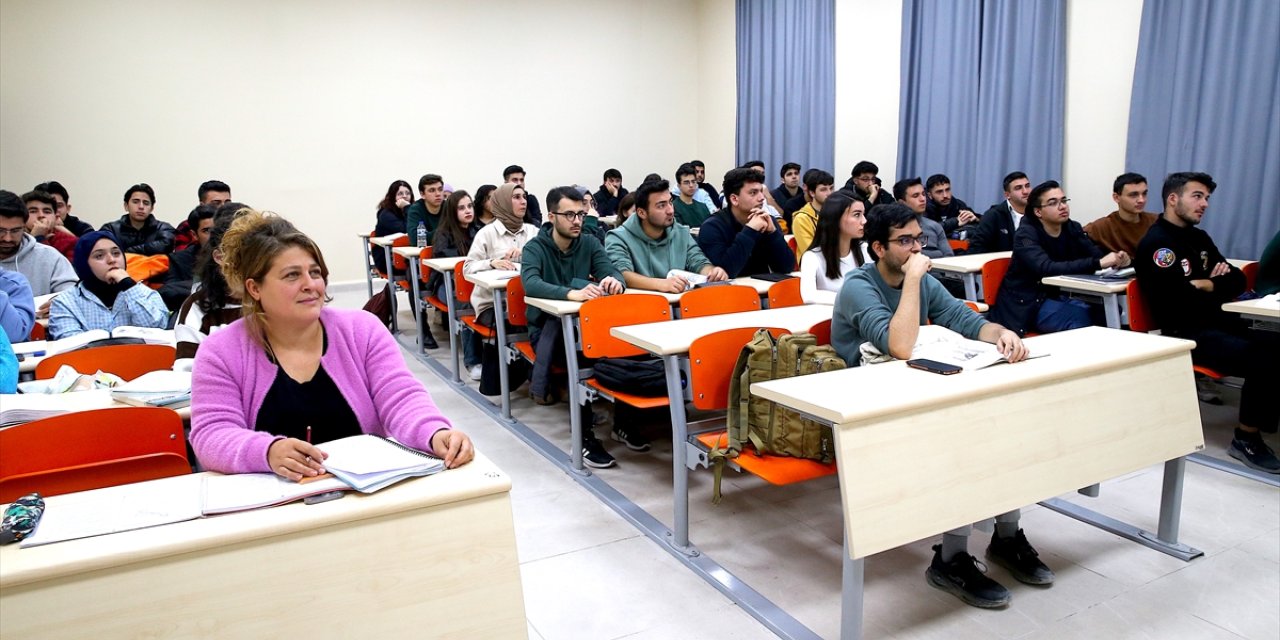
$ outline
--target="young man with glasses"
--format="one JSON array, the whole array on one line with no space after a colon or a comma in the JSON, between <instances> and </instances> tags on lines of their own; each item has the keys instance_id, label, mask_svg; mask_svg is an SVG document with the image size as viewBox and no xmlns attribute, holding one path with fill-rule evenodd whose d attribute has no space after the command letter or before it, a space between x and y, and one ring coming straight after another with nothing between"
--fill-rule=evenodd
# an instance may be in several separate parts
<instances>
[{"instance_id":1,"label":"young man with glasses","mask_svg":"<svg viewBox=\"0 0 1280 640\"><path fill-rule=\"evenodd\" d=\"M574 187L556 187L547 194L548 222L542 226L537 236L525 244L521 264L521 275L526 294L531 297L568 300L583 302L605 295L619 294L624 291L623 278L595 237L581 234L587 212L583 196ZM529 331L536 355L530 383L530 396L538 405L554 404L556 395L550 389L551 366L564 364L564 339L559 320L529 305L527 312ZM614 460L591 431L590 405L570 409L583 411L584 434L583 438L584 462L599 469L614 466ZM615 438L634 450L645 451L650 448L648 443L629 439L615 426Z\"/></svg>"},{"instance_id":2,"label":"young man with glasses","mask_svg":"<svg viewBox=\"0 0 1280 640\"><path fill-rule=\"evenodd\" d=\"M1131 258L1124 252L1107 252L1092 242L1079 223L1070 219L1069 200L1058 182L1050 180L1034 187L1028 198L1029 215L1025 216L1014 237L1012 261L998 293L997 302L990 312L991 319L1004 325L1023 336L1028 330L1043 333L1062 331L1095 324L1099 310L1081 301L1061 295L1056 288L1043 285L1041 281L1044 277L1077 274L1092 274L1099 269L1128 267Z\"/></svg>"},{"instance_id":3,"label":"young man with glasses","mask_svg":"<svg viewBox=\"0 0 1280 640\"><path fill-rule=\"evenodd\" d=\"M994 344L1012 364L1025 359L1028 352L1018 336L1001 325L989 322L950 294L934 279L926 276L932 261L920 251L923 234L917 214L901 203L873 206L867 217L864 240L870 244L873 261L847 275L833 309L832 344L851 367L860 365L860 345L868 341L881 352L899 359L909 359L924 319L973 339ZM983 574L967 551L971 527L967 525L943 534L942 543L933 547L935 553L926 574L929 584L979 608L1004 607L1011 599L1008 589ZM1019 509L996 516L996 528L987 551L987 558L1004 567L1020 582L1038 585L1052 584L1054 573L1041 562L1019 526Z\"/></svg>"},{"instance_id":4,"label":"young man with glasses","mask_svg":"<svg viewBox=\"0 0 1280 640\"><path fill-rule=\"evenodd\" d=\"M676 177L678 188L677 197L673 199L674 208L677 221L686 226L693 228L699 227L714 211L709 205L710 199L702 192L703 197L707 199L708 204L701 201L696 197L700 192L695 168L690 164L686 163L677 168Z\"/></svg>"},{"instance_id":5,"label":"young man with glasses","mask_svg":"<svg viewBox=\"0 0 1280 640\"><path fill-rule=\"evenodd\" d=\"M0 191L0 270L15 271L25 276L31 288L33 296L41 296L66 290L74 286L79 281L70 262L53 247L39 243L26 230L27 212L21 199L11 191ZM43 315L48 314L48 302L42 307Z\"/></svg>"}]
</instances>

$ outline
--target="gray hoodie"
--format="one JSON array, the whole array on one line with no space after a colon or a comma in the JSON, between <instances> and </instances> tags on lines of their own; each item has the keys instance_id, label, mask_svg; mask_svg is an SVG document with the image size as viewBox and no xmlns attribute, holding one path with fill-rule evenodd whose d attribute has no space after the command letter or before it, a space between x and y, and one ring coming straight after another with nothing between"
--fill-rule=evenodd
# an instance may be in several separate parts
<instances>
[{"instance_id":1,"label":"gray hoodie","mask_svg":"<svg viewBox=\"0 0 1280 640\"><path fill-rule=\"evenodd\" d=\"M16 254L6 259L0 259L0 269L19 272L25 276L30 284L33 296L41 296L53 293L58 293L75 285L79 281L70 262L56 249L51 246L40 243L29 234L24 234Z\"/></svg>"}]
</instances>

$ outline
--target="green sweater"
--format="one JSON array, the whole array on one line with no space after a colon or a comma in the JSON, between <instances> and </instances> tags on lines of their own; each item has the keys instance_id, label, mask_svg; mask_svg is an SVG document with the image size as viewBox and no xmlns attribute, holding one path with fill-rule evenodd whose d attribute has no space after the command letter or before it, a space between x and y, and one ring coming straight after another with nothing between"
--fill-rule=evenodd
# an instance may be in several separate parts
<instances>
[{"instance_id":1,"label":"green sweater","mask_svg":"<svg viewBox=\"0 0 1280 640\"><path fill-rule=\"evenodd\" d=\"M689 204L685 204L679 196L673 198L673 203L677 222L684 225L692 228L699 227L705 220L711 216L712 212L707 209L706 205L696 200Z\"/></svg>"},{"instance_id":2,"label":"green sweater","mask_svg":"<svg viewBox=\"0 0 1280 640\"><path fill-rule=\"evenodd\" d=\"M426 246L432 246L435 229L439 226L440 214L431 214L427 209L424 200L420 199L412 203L406 211L406 233L409 237L410 245L415 245L417 236L417 227L420 222L425 222L427 233Z\"/></svg>"},{"instance_id":3,"label":"green sweater","mask_svg":"<svg viewBox=\"0 0 1280 640\"><path fill-rule=\"evenodd\" d=\"M644 233L639 215L632 215L619 227L609 232L606 237L605 247L609 258L619 271L629 271L648 277L665 278L670 270L677 269L698 273L710 263L686 226L678 223L667 229L659 239L655 240Z\"/></svg>"},{"instance_id":4,"label":"green sweater","mask_svg":"<svg viewBox=\"0 0 1280 640\"><path fill-rule=\"evenodd\" d=\"M869 341L882 353L889 354L889 325L901 299L901 290L891 287L884 281L874 261L848 273L835 301L831 332L832 344L849 366L857 366L860 361L859 345ZM921 277L920 324L924 325L928 321L955 331L970 339L978 339L978 334L987 321L950 293L934 277Z\"/></svg>"},{"instance_id":5,"label":"green sweater","mask_svg":"<svg viewBox=\"0 0 1280 640\"><path fill-rule=\"evenodd\" d=\"M572 240L568 249L562 252L555 243L552 224L548 223L542 226L537 236L524 245L521 260L521 276L526 295L530 297L566 300L569 292L584 287L593 280L597 282L612 275L620 284L625 284L622 275L610 260L596 238L588 235L582 235ZM530 305L527 310L527 318L530 325L539 324L543 312Z\"/></svg>"}]
</instances>

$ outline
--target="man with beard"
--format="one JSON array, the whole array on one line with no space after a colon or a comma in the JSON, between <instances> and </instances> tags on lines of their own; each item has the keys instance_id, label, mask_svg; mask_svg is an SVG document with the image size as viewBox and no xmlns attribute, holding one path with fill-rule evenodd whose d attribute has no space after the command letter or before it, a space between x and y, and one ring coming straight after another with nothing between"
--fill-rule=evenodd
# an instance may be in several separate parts
<instances>
[{"instance_id":1,"label":"man with beard","mask_svg":"<svg viewBox=\"0 0 1280 640\"><path fill-rule=\"evenodd\" d=\"M644 183L634 192L636 212L618 228L608 233L605 245L608 256L623 277L627 287L669 293L680 293L688 288L688 281L678 274L670 273L674 270L686 271L707 276L709 281L719 281L727 279L725 271L711 263L693 238L687 226L676 224L669 184L665 179Z\"/></svg>"},{"instance_id":2,"label":"man with beard","mask_svg":"<svg viewBox=\"0 0 1280 640\"><path fill-rule=\"evenodd\" d=\"M959 238L962 230L967 231L966 227L979 221L978 217L964 201L953 196L949 177L943 174L933 174L925 181L925 189L928 196L928 200L925 216L941 224L948 237Z\"/></svg>"},{"instance_id":3,"label":"man with beard","mask_svg":"<svg viewBox=\"0 0 1280 640\"><path fill-rule=\"evenodd\" d=\"M1026 174L1020 171L1014 171L1005 176L1002 183L1005 197L1004 201L993 205L983 214L977 228L970 232L968 253L973 254L991 252L1012 251L1015 233L1023 218L1027 203L1027 197L1031 190L1030 182Z\"/></svg>"}]
</instances>

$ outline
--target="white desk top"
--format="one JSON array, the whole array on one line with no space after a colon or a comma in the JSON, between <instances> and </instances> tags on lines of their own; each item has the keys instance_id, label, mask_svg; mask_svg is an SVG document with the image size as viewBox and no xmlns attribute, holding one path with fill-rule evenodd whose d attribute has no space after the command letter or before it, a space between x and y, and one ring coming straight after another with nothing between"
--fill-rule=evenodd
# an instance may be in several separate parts
<instances>
[{"instance_id":1,"label":"white desk top","mask_svg":"<svg viewBox=\"0 0 1280 640\"><path fill-rule=\"evenodd\" d=\"M970 254L932 259L933 268L941 271L959 273L974 273L981 272L984 264L992 260L1011 257L1012 251L1003 251L990 253Z\"/></svg>"},{"instance_id":2,"label":"white desk top","mask_svg":"<svg viewBox=\"0 0 1280 640\"><path fill-rule=\"evenodd\" d=\"M361 233L357 233L357 236L362 239L366 239L370 238L371 234L370 232L359 232Z\"/></svg>"},{"instance_id":3,"label":"white desk top","mask_svg":"<svg viewBox=\"0 0 1280 640\"><path fill-rule=\"evenodd\" d=\"M611 335L657 355L685 354L695 339L717 331L748 327L778 327L793 331L806 331L815 324L832 318L833 307L826 305L804 305L709 316L611 328Z\"/></svg>"},{"instance_id":4,"label":"white desk top","mask_svg":"<svg viewBox=\"0 0 1280 640\"><path fill-rule=\"evenodd\" d=\"M1280 301L1260 298L1246 301L1239 301L1229 302L1222 305L1224 311L1245 315L1258 316L1263 316L1275 319L1280 319Z\"/></svg>"},{"instance_id":5,"label":"white desk top","mask_svg":"<svg viewBox=\"0 0 1280 640\"><path fill-rule=\"evenodd\" d=\"M397 238L390 236L385 237L368 237L368 242L379 246L388 247L392 245Z\"/></svg>"},{"instance_id":6,"label":"white desk top","mask_svg":"<svg viewBox=\"0 0 1280 640\"><path fill-rule=\"evenodd\" d=\"M442 272L452 272L456 266L466 261L466 256L458 257L446 257L426 259L421 261L422 265L432 270Z\"/></svg>"},{"instance_id":7,"label":"white desk top","mask_svg":"<svg viewBox=\"0 0 1280 640\"><path fill-rule=\"evenodd\" d=\"M156 527L23 549L15 545L0 546L0 589L53 579L100 569L130 565L176 555L248 541L265 539L337 524L369 520L409 510L441 505L510 491L510 479L478 451L474 461L460 468L423 478L411 479L369 495L350 492L342 499L317 505L308 505L298 502L282 506L205 518ZM60 504L94 499L92 491L47 498L47 508L54 509ZM188 482L192 476L181 476L151 482Z\"/></svg>"},{"instance_id":8,"label":"white desk top","mask_svg":"<svg viewBox=\"0 0 1280 640\"><path fill-rule=\"evenodd\" d=\"M573 315L578 313L583 303L569 300L558 300L530 297L526 296L525 301L528 305L539 309L557 317L561 317L565 315ZM680 297L676 294L668 294L634 289L630 289L623 295L656 295L664 297L669 303L674 304Z\"/></svg>"},{"instance_id":9,"label":"white desk top","mask_svg":"<svg viewBox=\"0 0 1280 640\"><path fill-rule=\"evenodd\" d=\"M509 271L499 270L487 270L464 275L466 280L475 284L475 285L487 288L491 290L506 290L510 281L516 276L511 276Z\"/></svg>"},{"instance_id":10,"label":"white desk top","mask_svg":"<svg viewBox=\"0 0 1280 640\"><path fill-rule=\"evenodd\" d=\"M1229 263L1237 268L1242 269L1247 265L1256 262L1255 260L1239 259L1228 258L1227 260Z\"/></svg>"},{"instance_id":11,"label":"white desk top","mask_svg":"<svg viewBox=\"0 0 1280 640\"><path fill-rule=\"evenodd\" d=\"M1005 394L1065 378L1093 375L1099 372L1192 349L1194 342L1149 334L1096 327L1086 328L1032 337L1025 340L1028 347L1051 355L1011 365L1003 364L950 376L944 376L909 368L903 361L849 368L844 370L753 384L750 393L790 406L835 425L840 425L906 411L918 411L941 406L960 406L981 397ZM928 383L929 393L920 393L921 383Z\"/></svg>"},{"instance_id":12,"label":"white desk top","mask_svg":"<svg viewBox=\"0 0 1280 640\"><path fill-rule=\"evenodd\" d=\"M422 247L410 246L406 246L402 247L392 247L392 253L407 258L414 258L418 257L423 249Z\"/></svg>"},{"instance_id":13,"label":"white desk top","mask_svg":"<svg viewBox=\"0 0 1280 640\"><path fill-rule=\"evenodd\" d=\"M731 280L731 283L735 285L754 287L761 296L767 295L770 288L776 283L771 281L756 279L751 277L743 276Z\"/></svg>"},{"instance_id":14,"label":"white desk top","mask_svg":"<svg viewBox=\"0 0 1280 640\"><path fill-rule=\"evenodd\" d=\"M1069 276L1051 276L1041 279L1043 284L1073 291L1077 291L1102 294L1118 294L1126 292L1130 279L1111 281L1106 282L1092 280L1076 279Z\"/></svg>"}]
</instances>

